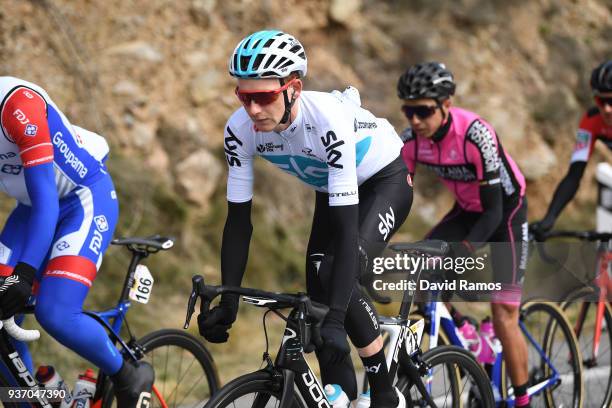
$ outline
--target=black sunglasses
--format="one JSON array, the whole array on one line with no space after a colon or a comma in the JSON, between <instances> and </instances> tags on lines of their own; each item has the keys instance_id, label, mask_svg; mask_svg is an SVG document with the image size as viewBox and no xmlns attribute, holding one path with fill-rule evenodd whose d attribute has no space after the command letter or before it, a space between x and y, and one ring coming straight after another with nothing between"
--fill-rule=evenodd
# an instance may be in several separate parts
<instances>
[{"instance_id":1,"label":"black sunglasses","mask_svg":"<svg viewBox=\"0 0 612 408\"><path fill-rule=\"evenodd\" d=\"M612 106L612 96L610 97L595 96L597 97L595 98L597 103L600 107L604 107L605 105Z\"/></svg>"},{"instance_id":2,"label":"black sunglasses","mask_svg":"<svg viewBox=\"0 0 612 408\"><path fill-rule=\"evenodd\" d=\"M422 120L426 119L431 116L436 112L437 106L427 105L419 105L413 106L403 105L401 109L404 114L407 118L411 120L415 115Z\"/></svg>"}]
</instances>

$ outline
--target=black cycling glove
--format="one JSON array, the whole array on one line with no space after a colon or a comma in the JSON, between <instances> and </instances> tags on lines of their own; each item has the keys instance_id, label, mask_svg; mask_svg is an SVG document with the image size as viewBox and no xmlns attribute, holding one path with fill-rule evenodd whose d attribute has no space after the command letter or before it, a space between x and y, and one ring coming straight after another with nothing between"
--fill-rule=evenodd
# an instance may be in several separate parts
<instances>
[{"instance_id":1,"label":"black cycling glove","mask_svg":"<svg viewBox=\"0 0 612 408\"><path fill-rule=\"evenodd\" d=\"M540 239L544 234L548 232L553 228L555 221L555 217L551 216L546 216L541 220L536 222L529 225L529 230L535 235L536 239Z\"/></svg>"},{"instance_id":2,"label":"black cycling glove","mask_svg":"<svg viewBox=\"0 0 612 408\"><path fill-rule=\"evenodd\" d=\"M223 295L219 304L208 311L201 313L198 317L198 325L200 334L208 341L214 343L223 343L227 341L229 336L228 332L236 318L238 309L239 295Z\"/></svg>"},{"instance_id":3,"label":"black cycling glove","mask_svg":"<svg viewBox=\"0 0 612 408\"><path fill-rule=\"evenodd\" d=\"M0 287L0 310L1 308L0 318L4 320L9 318L21 311L28 301L31 295L32 287L36 272L35 268L23 262L19 262L15 267L12 275L5 278L4 282Z\"/></svg>"},{"instance_id":4,"label":"black cycling glove","mask_svg":"<svg viewBox=\"0 0 612 408\"><path fill-rule=\"evenodd\" d=\"M350 352L350 348L347 339L347 334L344 328L345 313L336 309L331 309L328 313L323 323L320 332L324 343L319 356L321 365L333 364L337 364L344 360Z\"/></svg>"}]
</instances>

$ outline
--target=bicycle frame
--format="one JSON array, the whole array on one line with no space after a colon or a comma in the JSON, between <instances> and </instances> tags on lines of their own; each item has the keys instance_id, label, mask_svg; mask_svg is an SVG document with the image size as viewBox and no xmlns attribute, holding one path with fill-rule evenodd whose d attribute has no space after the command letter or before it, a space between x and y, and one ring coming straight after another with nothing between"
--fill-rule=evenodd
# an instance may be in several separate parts
<instances>
[{"instance_id":1,"label":"bicycle frame","mask_svg":"<svg viewBox=\"0 0 612 408\"><path fill-rule=\"evenodd\" d=\"M294 309L288 317L283 337L274 364L267 358L267 366L264 370L270 371L284 392L278 408L287 408L291 406L293 397L294 385L298 388L299 392L307 407L314 408L332 408L325 395L323 387L305 359L297 321L298 310ZM409 320L400 316L396 318L380 318L381 329L389 333L390 337L391 352L387 353L387 363L390 378L394 378L400 366L408 373L418 373L418 369L410 358L418 351L425 321L421 320L409 327ZM424 398L430 398L422 381L420 386L416 383ZM254 300L250 299L248 303L254 304ZM282 386L280 383L282 377Z\"/></svg>"},{"instance_id":2,"label":"bicycle frame","mask_svg":"<svg viewBox=\"0 0 612 408\"><path fill-rule=\"evenodd\" d=\"M541 238L547 239L554 237L570 237L593 242L598 241L598 268L599 272L594 282L599 292L596 304L596 316L593 337L593 346L591 352L591 358L583 360L586 367L596 367L601 340L603 321L606 303L612 306L612 302L608 301L609 293L612 293L612 280L610 276L610 270L612 263L612 237L610 233L603 233L592 231L551 231ZM577 337L581 335L588 310L592 302L583 302L580 308L574 331Z\"/></svg>"},{"instance_id":3,"label":"bicycle frame","mask_svg":"<svg viewBox=\"0 0 612 408\"><path fill-rule=\"evenodd\" d=\"M596 306L597 307L591 358L585 361L586 365L593 366L597 365L597 359L599 352L599 348L601 340L603 318L608 295L612 281L609 276L610 266L612 262L612 252L611 250L612 242L608 242L604 244L602 243L599 249L599 273L596 282L599 292L598 300ZM574 330L578 338L581 334L588 309L590 306L590 302L584 302L581 306Z\"/></svg>"},{"instance_id":4,"label":"bicycle frame","mask_svg":"<svg viewBox=\"0 0 612 408\"><path fill-rule=\"evenodd\" d=\"M444 330L451 344L467 349L467 346L459 334L458 330L444 302L426 302L423 307L425 318L429 320L430 349L437 346L440 329ZM528 340L534 347L547 366L551 368L551 376L548 378L528 388L528 396L536 395L546 389L555 385L560 381L560 377L557 371L542 348L535 340L528 330L523 321L519 319L519 327ZM495 391L496 404L504 403L509 407L514 407L514 395L510 395L507 399L502 400L502 392L503 386L502 376L504 368L503 359L503 353L499 353L496 358L491 370L491 375L492 385Z\"/></svg>"},{"instance_id":5,"label":"bicycle frame","mask_svg":"<svg viewBox=\"0 0 612 408\"><path fill-rule=\"evenodd\" d=\"M135 271L138 264L149 255L147 249L129 248L133 253L119 299L114 307L101 311L84 311L84 313L96 320L106 328L115 346L118 342L131 359L138 360L141 356L137 355L142 351L127 345L119 334L126 320L126 314L131 306L129 299L129 290L133 283ZM4 378L14 386L25 388L38 388L38 384L23 362L18 352L12 344L10 337L3 327L0 331L0 358L8 370L11 378ZM100 406L104 382L108 380L108 375L100 371L97 379L96 390L93 400L93 407ZM49 401L44 398L38 398L37 403L19 403L24 407L39 406L45 408L51 408ZM153 385L153 391L161 402L164 408L166 404L161 394ZM33 307L28 309L29 314L33 311Z\"/></svg>"}]
</instances>

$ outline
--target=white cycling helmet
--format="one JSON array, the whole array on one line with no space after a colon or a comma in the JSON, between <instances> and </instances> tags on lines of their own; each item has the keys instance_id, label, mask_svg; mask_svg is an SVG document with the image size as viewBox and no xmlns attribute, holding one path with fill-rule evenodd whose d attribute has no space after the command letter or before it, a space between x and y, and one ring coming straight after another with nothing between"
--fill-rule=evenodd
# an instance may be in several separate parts
<instances>
[{"instance_id":1,"label":"white cycling helmet","mask_svg":"<svg viewBox=\"0 0 612 408\"><path fill-rule=\"evenodd\" d=\"M307 59L304 48L296 38L289 34L276 30L264 30L252 34L244 38L236 47L229 61L229 74L235 77L247 79L270 78L284 78L295 72L301 77L305 77L307 70Z\"/></svg>"}]
</instances>

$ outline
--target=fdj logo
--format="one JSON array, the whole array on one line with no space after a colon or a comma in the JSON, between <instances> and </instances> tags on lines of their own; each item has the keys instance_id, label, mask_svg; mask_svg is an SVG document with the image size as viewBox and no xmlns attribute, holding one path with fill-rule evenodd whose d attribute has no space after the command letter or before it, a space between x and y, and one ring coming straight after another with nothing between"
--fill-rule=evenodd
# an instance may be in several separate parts
<instances>
[{"instance_id":1,"label":"fdj logo","mask_svg":"<svg viewBox=\"0 0 612 408\"><path fill-rule=\"evenodd\" d=\"M95 230L93 232L93 236L91 240L89 245L89 249L93 251L96 255L100 255L100 252L103 240L102 234L99 231Z\"/></svg>"},{"instance_id":2,"label":"fdj logo","mask_svg":"<svg viewBox=\"0 0 612 408\"><path fill-rule=\"evenodd\" d=\"M22 165L18 165L4 164L0 169L1 172L6 174L15 175L19 175L22 169Z\"/></svg>"},{"instance_id":3,"label":"fdj logo","mask_svg":"<svg viewBox=\"0 0 612 408\"><path fill-rule=\"evenodd\" d=\"M329 403L326 398L321 388L310 371L305 372L307 373L302 374L302 378L305 384L308 388L310 395L317 404L318 408L331 408Z\"/></svg>"}]
</instances>

